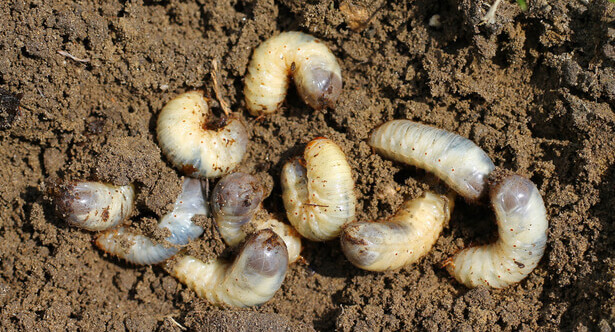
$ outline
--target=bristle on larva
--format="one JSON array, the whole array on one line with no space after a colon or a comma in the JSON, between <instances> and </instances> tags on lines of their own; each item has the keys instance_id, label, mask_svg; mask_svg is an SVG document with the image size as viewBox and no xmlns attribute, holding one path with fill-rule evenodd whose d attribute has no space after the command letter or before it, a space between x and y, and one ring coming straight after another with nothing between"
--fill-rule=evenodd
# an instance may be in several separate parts
<instances>
[{"instance_id":1,"label":"bristle on larva","mask_svg":"<svg viewBox=\"0 0 615 332\"><path fill-rule=\"evenodd\" d=\"M248 137L247 129L241 120L232 115L227 119L223 120L221 125L212 126L212 115L201 91L192 91L181 94L166 104L158 116L157 125L157 138L162 151L172 163L188 176L204 178L213 178L228 174L234 170L242 160L247 149Z\"/></svg>"},{"instance_id":2,"label":"bristle on larva","mask_svg":"<svg viewBox=\"0 0 615 332\"><path fill-rule=\"evenodd\" d=\"M330 240L338 236L343 225L355 219L356 197L354 191L354 181L352 177L351 169L342 150L331 140L320 137L308 143L303 155L303 160L295 158L284 165L281 178L282 190L282 196L289 221L302 236L314 241L323 241Z\"/></svg>"},{"instance_id":3,"label":"bristle on larva","mask_svg":"<svg viewBox=\"0 0 615 332\"><path fill-rule=\"evenodd\" d=\"M471 201L476 201L486 194L486 182L489 175L495 167L488 155L480 148L470 140L447 131L407 120L393 120L383 124L372 133L369 139L368 144L384 157L421 168L433 173L440 178L462 196Z\"/></svg>"},{"instance_id":4,"label":"bristle on larva","mask_svg":"<svg viewBox=\"0 0 615 332\"><path fill-rule=\"evenodd\" d=\"M133 210L135 193L133 185L119 186L98 182L84 181L80 182L52 183L48 191L54 207L59 216L74 226L88 230L97 231L108 229L123 223L129 216Z\"/></svg>"},{"instance_id":5,"label":"bristle on larva","mask_svg":"<svg viewBox=\"0 0 615 332\"><path fill-rule=\"evenodd\" d=\"M288 265L288 255L285 244L277 234L268 228L252 234L246 241L240 253L232 263L226 262L220 259L207 263L191 256L186 256L179 258L176 264L172 267L171 274L188 287L196 292L199 297L207 300L214 305L220 305L225 304L236 307L245 307L257 305L267 302L280 287L285 277Z\"/></svg>"},{"instance_id":6,"label":"bristle on larva","mask_svg":"<svg viewBox=\"0 0 615 332\"><path fill-rule=\"evenodd\" d=\"M200 236L203 232L203 228L193 223L191 219L196 215L206 215L208 212L203 191L203 184L201 180L189 178L185 178L181 193L176 200L173 211L163 216L158 225L158 229L167 229L171 234L165 239L165 243L158 243L145 235L135 234L122 227L104 232L97 236L95 243L103 251L137 265L147 265L160 263L177 254L181 247Z\"/></svg>"},{"instance_id":7,"label":"bristle on larva","mask_svg":"<svg viewBox=\"0 0 615 332\"><path fill-rule=\"evenodd\" d=\"M394 216L388 219L375 222L355 222L346 225L340 236L342 250L349 261L359 268L372 271L384 271L393 270L415 262L429 252L445 226L448 224L454 203L454 198L427 192L421 197L406 201Z\"/></svg>"},{"instance_id":8,"label":"bristle on larva","mask_svg":"<svg viewBox=\"0 0 615 332\"><path fill-rule=\"evenodd\" d=\"M327 47L319 40L307 34L299 32L284 32L268 39L255 49L245 79L244 93L248 109L252 115L268 114L277 110L285 99L290 79L293 78L299 94L305 102L315 109L334 106L341 91L342 85L341 69L335 57Z\"/></svg>"},{"instance_id":9,"label":"bristle on larva","mask_svg":"<svg viewBox=\"0 0 615 332\"><path fill-rule=\"evenodd\" d=\"M447 261L446 267L450 274L463 284L470 288L482 285L495 288L503 288L520 281L526 277L537 265L544 253L547 239L547 232L548 224L545 207L541 196L537 188L530 180L518 175L510 175L497 181L492 187L490 193L491 202L496 214L499 238L496 242L492 244L464 249Z\"/></svg>"},{"instance_id":10,"label":"bristle on larva","mask_svg":"<svg viewBox=\"0 0 615 332\"><path fill-rule=\"evenodd\" d=\"M226 176L219 180L212 192L211 200L212 212L219 231L225 242L231 246L237 246L247 235L244 230L247 223L252 223L252 227L257 230L269 228L278 234L286 244L289 256L289 263L295 262L299 257L301 249L301 237L294 228L272 217L268 213L262 214L255 213L263 208L261 203L265 197L263 185L257 178L249 174L238 172ZM262 216L270 216L265 218Z\"/></svg>"}]
</instances>

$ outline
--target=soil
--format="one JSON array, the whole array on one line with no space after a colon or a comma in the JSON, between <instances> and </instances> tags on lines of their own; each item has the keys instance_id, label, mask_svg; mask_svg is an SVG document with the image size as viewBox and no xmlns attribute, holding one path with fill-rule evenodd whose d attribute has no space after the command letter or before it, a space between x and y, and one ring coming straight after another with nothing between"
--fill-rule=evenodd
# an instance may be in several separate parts
<instances>
[{"instance_id":1,"label":"soil","mask_svg":"<svg viewBox=\"0 0 615 332\"><path fill-rule=\"evenodd\" d=\"M248 1L112 0L108 1L8 0L0 3L0 325L3 330L164 330L340 330L344 331L421 330L497 331L502 330L611 330L615 328L615 222L610 212L615 199L615 5L605 0L530 1L525 12L514 1L502 0L492 23L480 24L491 3L483 0L410 1ZM264 206L272 213L284 215L278 176L285 160L300 153L309 139L323 135L338 142L347 155L356 179L359 221L390 216L404 200L439 185L431 174L386 160L373 153L365 141L372 128L386 120L406 118L464 135L483 148L498 166L529 177L542 192L550 220L548 247L538 267L523 282L501 290L483 288L467 289L451 278L439 264L465 246L493 241L496 229L489 205L469 204L458 198L452 221L429 254L417 263L387 274L358 270L344 258L338 242L316 243L305 241L304 264L292 264L281 289L271 301L259 307L240 309L213 307L171 277L162 266L135 267L101 253L92 243L93 234L64 224L45 197L46 181L96 179L122 184L135 182L138 198L132 224L146 233L169 208L180 188L181 174L160 154L155 135L156 116L166 101L186 90L201 89L213 98L213 85L210 74L213 59L220 59L220 89L233 110L244 115L251 129L251 144L241 170L273 179L272 192ZM343 69L344 87L336 108L322 111L309 110L292 88L281 111L259 120L246 113L242 81L253 49L277 31L301 30L321 38L337 56ZM221 252L220 240L211 226L204 237L187 250ZM428 24L434 15L440 15L440 27ZM213 112L222 113L214 100Z\"/></svg>"}]
</instances>

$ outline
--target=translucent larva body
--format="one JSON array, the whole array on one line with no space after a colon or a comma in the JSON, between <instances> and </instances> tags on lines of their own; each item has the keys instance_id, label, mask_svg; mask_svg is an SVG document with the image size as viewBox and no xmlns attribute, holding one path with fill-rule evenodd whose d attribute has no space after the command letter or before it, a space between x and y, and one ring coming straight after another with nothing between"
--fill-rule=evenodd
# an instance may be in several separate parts
<instances>
[{"instance_id":1,"label":"translucent larva body","mask_svg":"<svg viewBox=\"0 0 615 332\"><path fill-rule=\"evenodd\" d=\"M544 252L546 244L548 223L544 204L538 189L529 179L516 175L509 175L496 182L490 192L491 202L496 214L499 238L496 242L488 245L464 249L451 258L446 267L450 274L467 287L475 287L481 285L497 288L502 288L522 280L536 267Z\"/></svg>"},{"instance_id":2,"label":"translucent larva body","mask_svg":"<svg viewBox=\"0 0 615 332\"><path fill-rule=\"evenodd\" d=\"M360 268L372 271L382 271L393 270L415 262L430 251L443 229L449 222L454 200L444 196L435 194L427 191L424 196L406 201L394 216L386 220L374 222L359 222L351 223L345 226L340 237L342 250L351 263Z\"/></svg>"},{"instance_id":3,"label":"translucent larva body","mask_svg":"<svg viewBox=\"0 0 615 332\"><path fill-rule=\"evenodd\" d=\"M219 181L212 192L211 204L213 216L222 237L229 246L235 246L245 239L246 233L243 226L250 222L256 230L270 228L282 238L286 245L289 256L289 263L295 262L299 257L301 249L301 239L298 233L291 226L271 217L266 218L255 213L262 208L261 204L265 194L262 184L253 176L245 173L237 172L226 176Z\"/></svg>"},{"instance_id":4,"label":"translucent larva body","mask_svg":"<svg viewBox=\"0 0 615 332\"><path fill-rule=\"evenodd\" d=\"M379 154L396 161L409 164L432 172L465 198L472 201L477 200L486 193L486 183L488 176L495 167L493 163L485 152L471 141L465 138L447 131L406 120L393 120L383 124L372 133L368 142Z\"/></svg>"},{"instance_id":5,"label":"translucent larva body","mask_svg":"<svg viewBox=\"0 0 615 332\"><path fill-rule=\"evenodd\" d=\"M351 169L342 150L331 140L320 137L309 142L304 152L303 160L294 159L284 165L281 178L283 192L282 196L289 221L302 236L314 241L323 241L332 239L338 236L343 225L353 220L355 216L356 197L354 191L354 182L352 178Z\"/></svg>"},{"instance_id":6,"label":"translucent larva body","mask_svg":"<svg viewBox=\"0 0 615 332\"><path fill-rule=\"evenodd\" d=\"M160 148L173 164L190 176L205 178L214 178L230 173L242 160L246 151L248 139L247 129L240 119L231 116L217 128L210 126L212 115L201 91L192 91L181 94L167 103L160 113L157 122L157 135Z\"/></svg>"},{"instance_id":7,"label":"translucent larva body","mask_svg":"<svg viewBox=\"0 0 615 332\"><path fill-rule=\"evenodd\" d=\"M307 34L299 32L284 32L267 40L255 49L245 79L244 94L248 109L252 115L268 114L277 110L285 99L291 75L295 83L298 92L305 102L315 109L320 109L333 106L340 94L342 85L341 69L335 57L327 47L319 40Z\"/></svg>"},{"instance_id":8,"label":"translucent larva body","mask_svg":"<svg viewBox=\"0 0 615 332\"><path fill-rule=\"evenodd\" d=\"M98 236L95 243L101 250L134 264L145 265L161 263L179 252L180 248L200 236L203 232L203 228L193 223L191 219L196 215L204 215L208 213L201 180L189 178L185 178L181 193L175 202L173 211L163 216L158 225L158 229L167 229L171 234L164 240L169 243L157 243L146 236L132 233L123 227L105 232Z\"/></svg>"},{"instance_id":9,"label":"translucent larva body","mask_svg":"<svg viewBox=\"0 0 615 332\"><path fill-rule=\"evenodd\" d=\"M118 225L128 218L133 209L135 192L133 185L121 186L117 186L105 183L97 182L73 182L69 183L54 184L50 191L54 206L59 215L72 225L85 229L95 231L104 230Z\"/></svg>"},{"instance_id":10,"label":"translucent larva body","mask_svg":"<svg viewBox=\"0 0 615 332\"><path fill-rule=\"evenodd\" d=\"M256 219L254 222L257 230L270 229L276 233L284 242L286 246L288 255L288 263L290 264L295 262L299 259L302 248L301 237L299 233L291 226L272 217L262 219Z\"/></svg>"},{"instance_id":11,"label":"translucent larva body","mask_svg":"<svg viewBox=\"0 0 615 332\"><path fill-rule=\"evenodd\" d=\"M246 235L242 230L242 226L251 221L254 215L260 207L265 195L264 189L255 177L245 173L237 172L226 176L219 180L212 192L211 199L212 214L217 225L219 231L225 242L230 246L234 246L240 243L244 239Z\"/></svg>"},{"instance_id":12,"label":"translucent larva body","mask_svg":"<svg viewBox=\"0 0 615 332\"><path fill-rule=\"evenodd\" d=\"M226 304L237 307L246 307L264 303L270 299L280 287L285 277L288 265L288 256L285 245L281 238L270 229L265 229L251 235L244 245L241 251L232 264L219 259L209 263L205 263L192 256L181 257L172 269L171 274L197 293L199 297L206 299L213 304L218 305Z\"/></svg>"}]
</instances>

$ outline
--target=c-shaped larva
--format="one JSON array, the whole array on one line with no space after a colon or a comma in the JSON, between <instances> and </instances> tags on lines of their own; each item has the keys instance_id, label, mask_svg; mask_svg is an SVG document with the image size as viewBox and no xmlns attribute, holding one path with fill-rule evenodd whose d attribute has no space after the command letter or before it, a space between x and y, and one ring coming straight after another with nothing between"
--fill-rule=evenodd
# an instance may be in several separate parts
<instances>
[{"instance_id":1,"label":"c-shaped larva","mask_svg":"<svg viewBox=\"0 0 615 332\"><path fill-rule=\"evenodd\" d=\"M277 234L269 229L264 229L252 234L248 239L233 263L226 262L219 259L209 263L205 263L192 256L180 257L171 270L171 274L183 283L196 292L199 297L204 298L215 305L226 304L237 307L243 307L261 304L269 300L280 287L285 277L288 265L288 255L285 244Z\"/></svg>"},{"instance_id":2,"label":"c-shaped larva","mask_svg":"<svg viewBox=\"0 0 615 332\"><path fill-rule=\"evenodd\" d=\"M334 106L342 87L341 69L335 57L327 47L319 40L310 35L299 32L284 32L267 40L255 49L250 63L247 69L248 73L245 78L244 94L248 109L252 115L259 115L272 113L280 107L286 95L290 79L292 75L299 94L305 102L315 109Z\"/></svg>"},{"instance_id":3,"label":"c-shaped larva","mask_svg":"<svg viewBox=\"0 0 615 332\"><path fill-rule=\"evenodd\" d=\"M171 233L165 240L169 244L156 243L146 236L132 233L123 227L101 233L96 239L95 243L101 250L134 264L143 265L156 264L162 262L178 253L180 248L200 236L203 232L203 228L193 223L191 219L196 215L204 215L208 213L205 198L203 194L203 185L201 180L189 178L185 178L181 192L174 205L173 211L163 216L158 225L159 230L166 229Z\"/></svg>"},{"instance_id":4,"label":"c-shaped larva","mask_svg":"<svg viewBox=\"0 0 615 332\"><path fill-rule=\"evenodd\" d=\"M49 190L55 208L59 215L72 225L89 230L96 231L104 230L115 226L127 219L133 209L135 192L133 185L119 186L98 182L70 182L64 183L52 184Z\"/></svg>"},{"instance_id":5,"label":"c-shaped larva","mask_svg":"<svg viewBox=\"0 0 615 332\"><path fill-rule=\"evenodd\" d=\"M485 194L486 184L488 176L495 166L486 153L471 141L463 137L444 130L406 120L393 120L383 124L374 131L369 138L368 144L385 157L422 168L435 174L466 199L475 201Z\"/></svg>"},{"instance_id":6,"label":"c-shaped larva","mask_svg":"<svg viewBox=\"0 0 615 332\"><path fill-rule=\"evenodd\" d=\"M393 270L415 262L429 252L444 228L448 223L454 203L454 198L440 195L427 191L422 197L406 201L401 207L396 214L388 219L375 222L356 222L348 224L344 227L340 236L342 250L349 261L359 268L372 271L382 271Z\"/></svg>"},{"instance_id":7,"label":"c-shaped larva","mask_svg":"<svg viewBox=\"0 0 615 332\"><path fill-rule=\"evenodd\" d=\"M192 91L181 94L166 104L160 113L157 122L157 135L160 147L163 152L173 164L190 176L205 178L214 178L230 173L242 160L246 151L248 139L247 129L241 120L231 115L227 118L223 117L222 123L212 125L211 112L201 91Z\"/></svg>"},{"instance_id":8,"label":"c-shaped larva","mask_svg":"<svg viewBox=\"0 0 615 332\"><path fill-rule=\"evenodd\" d=\"M301 249L301 238L294 228L266 214L266 219L261 216L255 216L257 211L261 208L265 193L263 186L257 178L245 173L237 172L226 176L219 180L212 192L211 199L212 214L222 237L229 246L235 246L247 237L243 227L250 221L256 230L270 228L284 240L289 256L289 263L295 262L299 257Z\"/></svg>"},{"instance_id":9,"label":"c-shaped larva","mask_svg":"<svg viewBox=\"0 0 615 332\"><path fill-rule=\"evenodd\" d=\"M447 261L446 267L450 274L467 287L475 287L481 285L497 288L502 288L522 280L536 267L545 250L548 224L545 207L539 191L531 181L519 175L509 175L496 180L491 189L490 194L491 202L496 214L499 238L496 242L488 245L464 249Z\"/></svg>"},{"instance_id":10,"label":"c-shaped larva","mask_svg":"<svg viewBox=\"0 0 615 332\"><path fill-rule=\"evenodd\" d=\"M337 237L341 231L342 226L355 218L356 197L354 191L354 182L352 178L351 169L342 150L332 141L323 137L319 137L308 143L303 154L303 159L295 158L284 165L281 178L282 188L282 196L289 221L302 236L314 241L325 241Z\"/></svg>"}]
</instances>

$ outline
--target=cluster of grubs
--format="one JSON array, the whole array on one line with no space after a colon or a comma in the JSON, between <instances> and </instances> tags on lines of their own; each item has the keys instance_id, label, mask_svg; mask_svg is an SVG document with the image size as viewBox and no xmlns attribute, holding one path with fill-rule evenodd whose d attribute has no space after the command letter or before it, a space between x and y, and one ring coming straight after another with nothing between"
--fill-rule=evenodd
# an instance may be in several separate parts
<instances>
[{"instance_id":1,"label":"cluster of grubs","mask_svg":"<svg viewBox=\"0 0 615 332\"><path fill-rule=\"evenodd\" d=\"M291 159L284 165L281 175L282 196L289 226L265 211L261 204L268 192L255 176L234 171L244 158L248 141L247 126L239 117L230 112L214 122L203 92L193 91L181 94L166 104L158 116L157 137L162 152L175 166L187 175L172 211L161 218L157 226L169 235L161 242L131 231L124 226L131 216L136 194L133 185L121 186L98 182L68 181L54 185L50 191L56 209L60 216L72 225L97 232L95 243L101 250L134 264L145 265L166 262L171 274L213 304L242 307L261 304L269 300L281 286L289 264L299 260L302 237L315 241L327 241L340 237L342 250L350 262L360 268L372 271L388 271L415 262L429 252L449 220L453 209L455 194L441 195L427 191L422 197L406 201L397 213L388 219L373 222L355 221L356 200L351 168L339 146L330 139L318 137L308 143L302 156ZM492 244L462 250L446 262L446 268L459 282L469 287L484 285L499 288L520 281L532 271L544 253L547 227L546 210L536 186L526 178L497 169L486 153L468 139L445 131L406 120L392 120L378 127L370 136L368 144L384 157L430 171L470 202L476 202L488 195L496 215L500 237ZM314 109L334 106L342 87L341 69L335 57L320 40L301 32L285 32L271 38L255 49L245 80L244 96L250 113L259 117L276 111L284 101L291 77L304 101ZM240 248L233 262L220 258L204 263L181 249L202 235L203 229L191 220L198 215L212 216L220 235L228 246ZM220 178L209 196L203 179Z\"/></svg>"}]
</instances>

